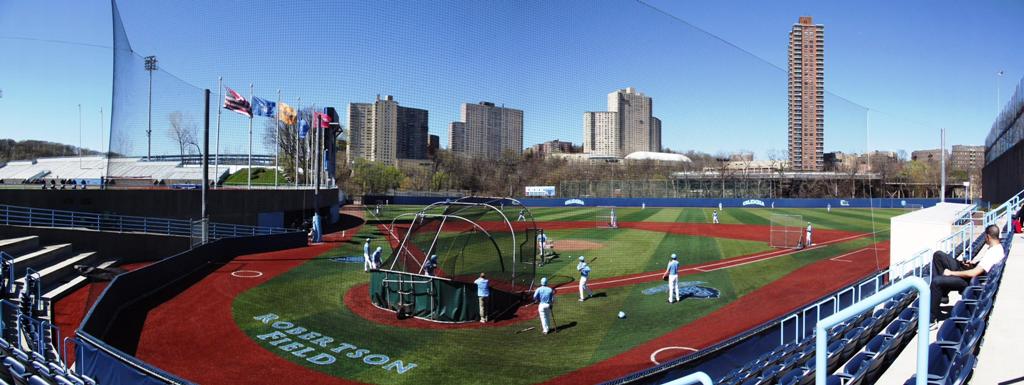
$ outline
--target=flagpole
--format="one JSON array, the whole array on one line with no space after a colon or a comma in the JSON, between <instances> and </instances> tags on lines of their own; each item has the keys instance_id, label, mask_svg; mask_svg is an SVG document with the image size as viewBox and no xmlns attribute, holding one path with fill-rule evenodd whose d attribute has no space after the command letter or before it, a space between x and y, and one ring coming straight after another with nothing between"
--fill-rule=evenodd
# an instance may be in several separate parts
<instances>
[{"instance_id":1,"label":"flagpole","mask_svg":"<svg viewBox=\"0 0 1024 385\"><path fill-rule=\"evenodd\" d=\"M253 83L250 83L250 112L248 132L249 136L247 166L248 164L247 175L247 188L251 190L252 164L252 145L253 123L252 105L254 98L254 87Z\"/></svg>"},{"instance_id":2,"label":"flagpole","mask_svg":"<svg viewBox=\"0 0 1024 385\"><path fill-rule=\"evenodd\" d=\"M280 130L280 118L281 96L281 91L279 88L277 91L278 95L278 99L276 105L277 119L275 123L275 158L274 185L276 189L278 186L278 176L280 172L279 166L280 146L279 138Z\"/></svg>"},{"instance_id":3,"label":"flagpole","mask_svg":"<svg viewBox=\"0 0 1024 385\"><path fill-rule=\"evenodd\" d=\"M301 128L300 122L301 120L301 97L298 97L298 103L296 112L295 131L295 148L294 165L293 165L295 177L294 182L294 186L297 190L298 185L299 173L299 157L300 147L299 143L300 139L299 132Z\"/></svg>"},{"instance_id":4,"label":"flagpole","mask_svg":"<svg viewBox=\"0 0 1024 385\"><path fill-rule=\"evenodd\" d=\"M215 160L215 176L217 177L217 181L219 181L219 162L220 140L221 112L222 114L223 107L217 109L216 145ZM222 77L218 77L218 97L219 103L223 103L223 86Z\"/></svg>"},{"instance_id":5,"label":"flagpole","mask_svg":"<svg viewBox=\"0 0 1024 385\"><path fill-rule=\"evenodd\" d=\"M316 115L312 113L316 110L316 104L309 104L309 132L306 132L306 157L305 161L306 177L306 183L309 187L313 187L312 160L308 157L313 151L313 136L315 133L311 130L316 129L311 125L316 124Z\"/></svg>"}]
</instances>

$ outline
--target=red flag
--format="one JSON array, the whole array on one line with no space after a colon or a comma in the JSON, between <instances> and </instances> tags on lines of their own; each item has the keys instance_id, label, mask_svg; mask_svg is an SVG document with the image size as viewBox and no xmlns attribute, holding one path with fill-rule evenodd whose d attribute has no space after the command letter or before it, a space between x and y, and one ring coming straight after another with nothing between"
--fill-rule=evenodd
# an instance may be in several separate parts
<instances>
[{"instance_id":1,"label":"red flag","mask_svg":"<svg viewBox=\"0 0 1024 385\"><path fill-rule=\"evenodd\" d=\"M328 128L331 122L331 117L328 115L324 113L319 112L315 112L316 116L318 117L317 121L319 125L318 129L319 128Z\"/></svg>"}]
</instances>

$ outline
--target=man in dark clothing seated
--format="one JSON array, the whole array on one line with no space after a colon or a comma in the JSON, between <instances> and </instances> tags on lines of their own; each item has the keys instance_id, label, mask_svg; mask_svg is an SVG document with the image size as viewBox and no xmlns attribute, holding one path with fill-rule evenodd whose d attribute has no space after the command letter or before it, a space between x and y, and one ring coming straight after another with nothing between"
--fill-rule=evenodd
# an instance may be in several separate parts
<instances>
[{"instance_id":1,"label":"man in dark clothing seated","mask_svg":"<svg viewBox=\"0 0 1024 385\"><path fill-rule=\"evenodd\" d=\"M943 251L937 251L933 254L931 290L931 318L934 323L938 314L941 301L950 291L962 292L969 284L972 278L981 275L986 274L997 264L1005 258L1005 253L999 238L1001 234L997 225L990 225L985 229L986 245L974 258L968 261L959 261Z\"/></svg>"}]
</instances>

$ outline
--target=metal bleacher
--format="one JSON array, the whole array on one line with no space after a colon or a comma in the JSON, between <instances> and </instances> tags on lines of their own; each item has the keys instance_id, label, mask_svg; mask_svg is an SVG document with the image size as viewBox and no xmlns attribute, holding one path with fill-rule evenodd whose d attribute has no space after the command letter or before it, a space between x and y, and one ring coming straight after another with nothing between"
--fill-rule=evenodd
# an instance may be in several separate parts
<instances>
[{"instance_id":1,"label":"metal bleacher","mask_svg":"<svg viewBox=\"0 0 1024 385\"><path fill-rule=\"evenodd\" d=\"M993 313L997 311L996 301L1008 261L1013 254L1024 254L1024 243L1011 253L1014 236L1010 219L1024 200L1024 191L987 213L980 224L973 220L973 213L965 212L965 220L956 223L960 227L944 245L945 251L956 257L971 259L984 249L984 233L968 227L995 225L999 227L1004 251L1008 256L988 273L974 278L958 298L951 292L949 317L925 333L926 323L918 323L920 315L929 316L928 311L921 312L920 306L928 307L927 283L930 279L930 258L917 259L922 266L913 266L904 277L895 277L881 290L824 319L816 320L820 331L792 342L785 342L714 381L699 376L702 372L672 381L671 385L701 384L758 385L846 385L906 383L911 384L959 385L969 383L1010 383L1021 378L1022 370L1014 353L1019 350L1019 341L1009 342L1021 320L1019 301L1011 301L1000 318L1000 330L1009 332L999 338L997 354L981 355ZM904 348L911 344L928 347L916 354L903 354ZM823 373L817 373L816 358L822 360ZM979 364L979 357L1001 363ZM975 367L993 368L985 373L976 373ZM964 238L964 234L982 234L972 239ZM819 334L824 344L815 344ZM916 372L926 372L920 381Z\"/></svg>"}]
</instances>

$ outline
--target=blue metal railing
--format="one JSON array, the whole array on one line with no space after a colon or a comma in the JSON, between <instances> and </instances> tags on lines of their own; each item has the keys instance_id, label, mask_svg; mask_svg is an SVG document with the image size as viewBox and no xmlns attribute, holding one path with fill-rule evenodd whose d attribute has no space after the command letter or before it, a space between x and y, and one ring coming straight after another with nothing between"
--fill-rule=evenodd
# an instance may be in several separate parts
<instances>
[{"instance_id":1,"label":"blue metal railing","mask_svg":"<svg viewBox=\"0 0 1024 385\"><path fill-rule=\"evenodd\" d=\"M193 236L192 222L187 220L104 214L4 205L0 205L0 224L14 226L46 227L57 228L85 229L98 231L129 232L176 236ZM209 223L209 240L234 237L281 234L300 230L283 228L217 223Z\"/></svg>"},{"instance_id":2,"label":"blue metal railing","mask_svg":"<svg viewBox=\"0 0 1024 385\"><path fill-rule=\"evenodd\" d=\"M1004 236L1010 232L1012 232L1012 228L1009 224L1010 219L1020 205L1024 196L1024 190L1023 190L1012 197L996 208L991 210L985 214L983 223L985 227L994 224L999 226L1001 231L1001 236Z\"/></svg>"},{"instance_id":3,"label":"blue metal railing","mask_svg":"<svg viewBox=\"0 0 1024 385\"><path fill-rule=\"evenodd\" d=\"M696 384L709 385L713 385L713 381L706 373L702 372L696 372L680 378L674 380L662 385L689 385Z\"/></svg>"},{"instance_id":4,"label":"blue metal railing","mask_svg":"<svg viewBox=\"0 0 1024 385\"><path fill-rule=\"evenodd\" d=\"M915 289L918 293L918 314L917 336L918 344L916 385L926 385L927 381L929 333L930 311L930 294L929 284L919 277L912 277L897 282L877 293L842 310L818 322L815 328L816 335L815 372L816 384L822 385L826 384L827 374L827 352L828 330L846 319L853 318L870 309L909 289Z\"/></svg>"}]
</instances>

